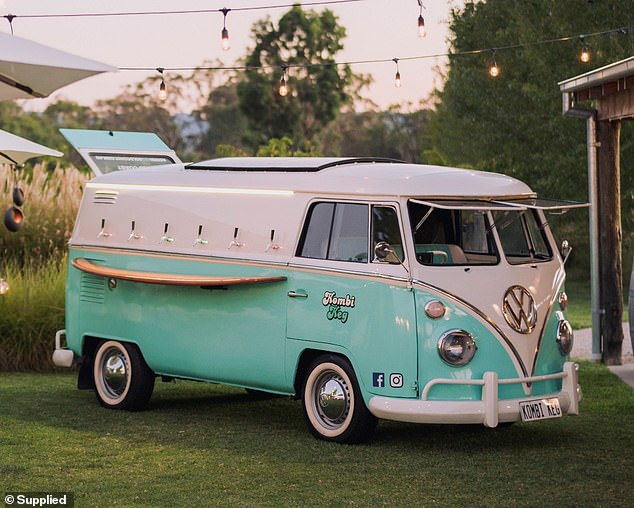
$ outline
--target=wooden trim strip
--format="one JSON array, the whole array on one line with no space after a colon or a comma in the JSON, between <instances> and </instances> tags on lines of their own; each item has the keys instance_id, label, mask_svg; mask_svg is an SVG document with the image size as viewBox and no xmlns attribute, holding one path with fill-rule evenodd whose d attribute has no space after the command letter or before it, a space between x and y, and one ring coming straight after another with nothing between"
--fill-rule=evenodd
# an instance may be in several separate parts
<instances>
[{"instance_id":1,"label":"wooden trim strip","mask_svg":"<svg viewBox=\"0 0 634 508\"><path fill-rule=\"evenodd\" d=\"M95 264L84 258L76 258L72 260L72 265L76 268L84 272L99 276L142 283L167 285L216 287L225 286L264 283L279 282L288 279L284 276L254 277L222 277L150 272L121 269Z\"/></svg>"}]
</instances>

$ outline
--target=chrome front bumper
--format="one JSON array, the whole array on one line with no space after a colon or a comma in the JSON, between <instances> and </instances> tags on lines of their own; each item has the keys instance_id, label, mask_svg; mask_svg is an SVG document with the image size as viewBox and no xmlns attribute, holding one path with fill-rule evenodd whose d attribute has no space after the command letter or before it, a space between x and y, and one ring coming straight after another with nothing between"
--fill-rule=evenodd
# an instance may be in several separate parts
<instances>
[{"instance_id":1,"label":"chrome front bumper","mask_svg":"<svg viewBox=\"0 0 634 508\"><path fill-rule=\"evenodd\" d=\"M520 420L520 403L545 398L558 397L563 413L576 416L579 412L579 403L582 399L582 393L578 381L578 364L571 362L565 362L562 372L556 374L510 379L498 379L497 372L486 372L481 380L434 379L425 386L420 399L403 399L375 396L369 400L369 410L375 416L384 419L416 423L483 424L487 427L496 427L499 422L514 422ZM498 400L498 385L510 384L533 383L550 379L562 379L562 390L558 393L546 396L528 397L520 399ZM427 400L430 389L437 384L482 385L482 399L478 401L433 401Z\"/></svg>"}]
</instances>

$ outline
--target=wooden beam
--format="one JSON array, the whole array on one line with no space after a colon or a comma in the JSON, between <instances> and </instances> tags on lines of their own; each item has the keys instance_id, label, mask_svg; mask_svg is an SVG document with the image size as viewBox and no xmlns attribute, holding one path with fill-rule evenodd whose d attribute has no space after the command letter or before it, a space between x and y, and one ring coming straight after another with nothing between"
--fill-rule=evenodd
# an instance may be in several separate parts
<instances>
[{"instance_id":1,"label":"wooden beam","mask_svg":"<svg viewBox=\"0 0 634 508\"><path fill-rule=\"evenodd\" d=\"M634 85L632 88L623 90L617 94L608 95L597 101L596 107L599 121L606 120L619 120L629 118L634 118Z\"/></svg>"}]
</instances>

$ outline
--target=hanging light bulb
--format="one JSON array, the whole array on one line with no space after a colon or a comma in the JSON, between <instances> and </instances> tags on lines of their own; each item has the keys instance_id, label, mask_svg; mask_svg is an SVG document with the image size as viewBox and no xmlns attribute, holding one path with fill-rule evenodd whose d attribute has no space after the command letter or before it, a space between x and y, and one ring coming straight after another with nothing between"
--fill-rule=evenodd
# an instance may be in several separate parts
<instances>
[{"instance_id":1,"label":"hanging light bulb","mask_svg":"<svg viewBox=\"0 0 634 508\"><path fill-rule=\"evenodd\" d=\"M419 8L420 6L420 11L418 19L418 34L419 38L425 38L427 34L425 26L425 22L422 13L424 7L421 0L418 0Z\"/></svg>"},{"instance_id":2,"label":"hanging light bulb","mask_svg":"<svg viewBox=\"0 0 634 508\"><path fill-rule=\"evenodd\" d=\"M287 67L286 66L282 66L282 75L279 86L278 91L279 95L283 97L287 96L289 91L289 89L286 80L286 71Z\"/></svg>"},{"instance_id":3,"label":"hanging light bulb","mask_svg":"<svg viewBox=\"0 0 634 508\"><path fill-rule=\"evenodd\" d=\"M419 38L425 38L427 34L425 26L425 22L423 17L421 13L418 18L418 34Z\"/></svg>"},{"instance_id":4,"label":"hanging light bulb","mask_svg":"<svg viewBox=\"0 0 634 508\"><path fill-rule=\"evenodd\" d=\"M396 88L400 88L401 86L401 77L398 64L398 60L399 59L395 58L392 60L395 62L396 66L395 82L394 83Z\"/></svg>"},{"instance_id":5,"label":"hanging light bulb","mask_svg":"<svg viewBox=\"0 0 634 508\"><path fill-rule=\"evenodd\" d=\"M499 76L500 72L500 68L499 68L495 58L495 50L492 50L493 54L491 61L488 68L488 72L491 77L495 78Z\"/></svg>"},{"instance_id":6,"label":"hanging light bulb","mask_svg":"<svg viewBox=\"0 0 634 508\"><path fill-rule=\"evenodd\" d=\"M226 27L226 19L228 12L232 9L224 8L219 11L223 13L223 27L221 33L221 46L223 51L228 51L230 48L229 35L228 31Z\"/></svg>"},{"instance_id":7,"label":"hanging light bulb","mask_svg":"<svg viewBox=\"0 0 634 508\"><path fill-rule=\"evenodd\" d=\"M590 51L588 47L584 46L581 51L579 57L581 62L586 63L590 61L591 57Z\"/></svg>"},{"instance_id":8,"label":"hanging light bulb","mask_svg":"<svg viewBox=\"0 0 634 508\"><path fill-rule=\"evenodd\" d=\"M583 36L580 36L579 38L582 44L582 48L579 54L579 58L581 62L586 63L590 61L591 57L591 53L589 48L587 44L586 44Z\"/></svg>"},{"instance_id":9,"label":"hanging light bulb","mask_svg":"<svg viewBox=\"0 0 634 508\"><path fill-rule=\"evenodd\" d=\"M159 87L159 92L158 97L161 101L165 101L167 98L167 92L165 83L163 77L164 68L161 67L156 69L161 75L161 81Z\"/></svg>"},{"instance_id":10,"label":"hanging light bulb","mask_svg":"<svg viewBox=\"0 0 634 508\"><path fill-rule=\"evenodd\" d=\"M223 27L221 36L222 38L221 46L223 51L228 51L230 48L229 38L228 31L227 29Z\"/></svg>"}]
</instances>

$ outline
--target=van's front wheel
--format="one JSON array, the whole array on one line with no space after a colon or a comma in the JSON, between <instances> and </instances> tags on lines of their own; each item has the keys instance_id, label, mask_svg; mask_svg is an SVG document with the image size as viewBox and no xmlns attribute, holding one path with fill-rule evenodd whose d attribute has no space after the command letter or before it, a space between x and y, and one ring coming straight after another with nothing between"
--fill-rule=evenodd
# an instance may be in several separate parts
<instances>
[{"instance_id":1,"label":"van's front wheel","mask_svg":"<svg viewBox=\"0 0 634 508\"><path fill-rule=\"evenodd\" d=\"M308 370L303 392L303 404L305 415L311 431L316 437L329 441L344 443L357 443L365 441L371 437L376 426L377 420L368 410L362 398L356 377L350 363L345 359L335 355L324 355L315 359L311 364Z\"/></svg>"},{"instance_id":2,"label":"van's front wheel","mask_svg":"<svg viewBox=\"0 0 634 508\"><path fill-rule=\"evenodd\" d=\"M139 410L146 406L153 391L155 376L145 362L137 345L115 341L103 341L97 346L93 364L93 376L97 399L102 406L113 409Z\"/></svg>"}]
</instances>

